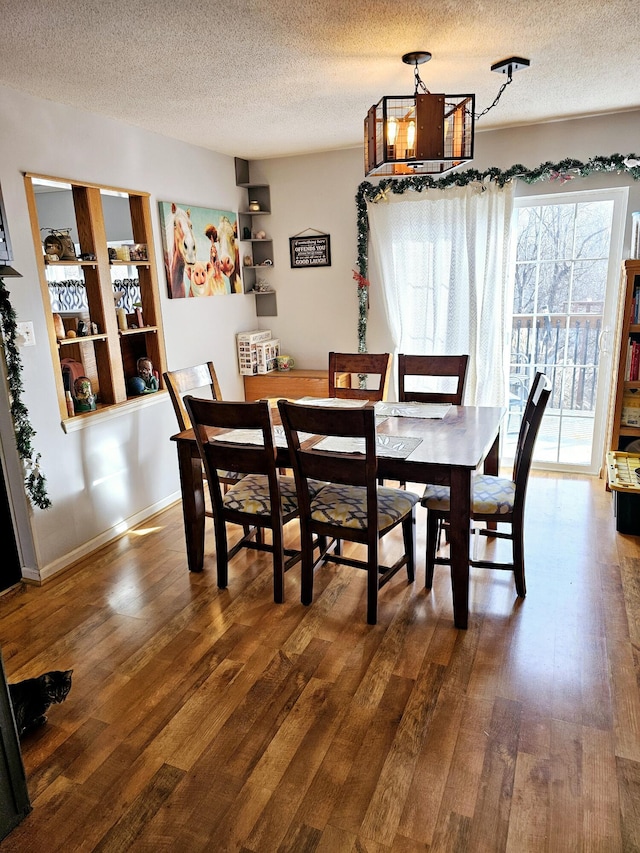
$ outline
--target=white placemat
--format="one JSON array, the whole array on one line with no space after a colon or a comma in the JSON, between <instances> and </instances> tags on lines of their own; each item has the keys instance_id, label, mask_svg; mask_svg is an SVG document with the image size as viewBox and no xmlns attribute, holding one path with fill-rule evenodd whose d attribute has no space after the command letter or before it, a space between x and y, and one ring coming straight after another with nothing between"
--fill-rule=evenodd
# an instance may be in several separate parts
<instances>
[{"instance_id":1,"label":"white placemat","mask_svg":"<svg viewBox=\"0 0 640 853\"><path fill-rule=\"evenodd\" d=\"M215 441L242 444L263 445L263 440L262 430L256 429L235 429L222 434L215 436ZM280 425L273 426L274 442L277 447L283 448L287 447L286 437L284 427ZM313 436L309 433L299 433L299 438L301 443Z\"/></svg>"},{"instance_id":2,"label":"white placemat","mask_svg":"<svg viewBox=\"0 0 640 853\"><path fill-rule=\"evenodd\" d=\"M370 401L366 400L333 398L324 398L302 397L293 402L310 406L343 408L362 408Z\"/></svg>"},{"instance_id":3,"label":"white placemat","mask_svg":"<svg viewBox=\"0 0 640 853\"><path fill-rule=\"evenodd\" d=\"M376 414L380 416L393 417L403 417L443 419L451 408L451 404L447 403L396 403L380 402L375 404Z\"/></svg>"},{"instance_id":4,"label":"white placemat","mask_svg":"<svg viewBox=\"0 0 640 853\"><path fill-rule=\"evenodd\" d=\"M394 458L407 458L421 442L421 438L386 435L376 435L376 455ZM365 439L357 437L355 438L335 436L328 436L313 446L313 450L320 450L348 454L365 453Z\"/></svg>"}]
</instances>

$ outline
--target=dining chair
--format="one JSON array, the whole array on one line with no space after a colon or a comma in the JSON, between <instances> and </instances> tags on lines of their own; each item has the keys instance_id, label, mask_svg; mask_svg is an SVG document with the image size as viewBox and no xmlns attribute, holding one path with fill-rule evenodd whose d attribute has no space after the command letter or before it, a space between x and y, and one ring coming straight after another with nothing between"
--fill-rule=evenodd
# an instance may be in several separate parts
<instances>
[{"instance_id":1,"label":"dining chair","mask_svg":"<svg viewBox=\"0 0 640 853\"><path fill-rule=\"evenodd\" d=\"M164 382L170 396L178 423L179 430L183 431L192 428L191 420L184 402L184 397L188 394L208 387L211 399L221 401L222 397L213 362L204 363L163 373ZM236 471L219 471L221 482L227 487L237 482L240 476ZM207 510L208 516L212 514Z\"/></svg>"},{"instance_id":2,"label":"dining chair","mask_svg":"<svg viewBox=\"0 0 640 853\"><path fill-rule=\"evenodd\" d=\"M398 354L398 398L400 402L449 403L453 405L462 405L464 396L469 358L469 355L416 355ZM447 378L456 380L455 388L452 392L416 390L407 388L407 380L415 377L424 378ZM405 483L401 481L399 486L404 487Z\"/></svg>"},{"instance_id":3,"label":"dining chair","mask_svg":"<svg viewBox=\"0 0 640 853\"><path fill-rule=\"evenodd\" d=\"M415 508L420 496L399 489L377 486L375 410L373 404L354 409L309 406L282 400L278 404L290 452L297 490L300 518L302 560L301 569L301 601L308 606L313 600L314 568L327 560L366 570L367 576L367 622L375 625L377 620L378 591L405 565L408 581L413 582L415 575ZM404 546L402 556L391 566L379 565L378 541L398 525L402 526ZM340 545L343 540L366 546L366 560L358 559L344 555L339 547L332 551L325 547L321 549L319 557L315 559L314 534L323 542L334 540ZM344 439L357 441L357 452L339 450ZM337 440L337 447L322 448L322 441ZM302 433L325 437L320 441L311 441ZM326 484L318 491L314 491L314 484L320 481Z\"/></svg>"},{"instance_id":4,"label":"dining chair","mask_svg":"<svg viewBox=\"0 0 640 853\"><path fill-rule=\"evenodd\" d=\"M463 400L469 359L469 355L416 355L398 354L398 398L400 402L450 403L454 405L463 405ZM456 379L455 389L450 392L436 391L408 390L406 380L411 377L448 377Z\"/></svg>"},{"instance_id":5,"label":"dining chair","mask_svg":"<svg viewBox=\"0 0 640 853\"><path fill-rule=\"evenodd\" d=\"M550 388L546 375L538 371L533 381L528 397L519 433L511 479L491 475L475 474L472 481L472 499L471 516L473 522L506 523L510 528L505 531L494 529L474 529L475 534L511 540L512 560L506 563L489 560L470 559L470 565L476 567L509 570L513 572L518 596L524 598L526 593L524 554L524 515L526 494L535 442L550 394ZM422 505L427 508L426 589L432 587L435 564L450 565L449 558L437 557L440 523L450 520L449 486L427 485L422 498Z\"/></svg>"},{"instance_id":6,"label":"dining chair","mask_svg":"<svg viewBox=\"0 0 640 853\"><path fill-rule=\"evenodd\" d=\"M367 400L371 402L378 402L386 399L388 390L391 369L392 357L389 353L374 354L370 353L342 353L330 352L328 369L329 389L329 397ZM376 388L345 387L339 387L337 383L337 375L346 373L378 377L378 384Z\"/></svg>"},{"instance_id":7,"label":"dining chair","mask_svg":"<svg viewBox=\"0 0 640 853\"><path fill-rule=\"evenodd\" d=\"M278 603L284 602L284 572L300 560L300 552L284 548L283 526L299 514L294 477L281 476L276 469L276 455L270 406L267 400L252 402L226 402L200 399L187 394L184 400L204 465L210 493L215 533L218 588L227 588L229 562L242 547L273 553L274 600ZM228 547L227 522L243 526L244 534L232 548ZM242 478L224 490L220 470L238 471ZM253 540L252 529L271 530L271 543L264 541L264 536ZM309 487L311 494L322 485L311 483ZM243 430L244 438L239 434L234 435L233 430ZM248 435L252 443L246 443Z\"/></svg>"},{"instance_id":8,"label":"dining chair","mask_svg":"<svg viewBox=\"0 0 640 853\"><path fill-rule=\"evenodd\" d=\"M191 421L183 399L185 395L204 388L209 388L212 400L223 400L213 363L209 361L198 365L165 372L163 375L166 387L170 395L178 422L179 430L183 431L191 428Z\"/></svg>"}]
</instances>

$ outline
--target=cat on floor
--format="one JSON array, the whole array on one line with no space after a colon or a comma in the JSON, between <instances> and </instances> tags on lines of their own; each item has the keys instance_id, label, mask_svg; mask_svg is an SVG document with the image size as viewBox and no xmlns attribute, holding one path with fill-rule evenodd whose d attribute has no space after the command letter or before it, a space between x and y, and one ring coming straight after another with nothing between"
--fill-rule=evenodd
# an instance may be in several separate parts
<instances>
[{"instance_id":1,"label":"cat on floor","mask_svg":"<svg viewBox=\"0 0 640 853\"><path fill-rule=\"evenodd\" d=\"M73 670L65 671L51 671L37 677L28 679L17 683L8 685L19 737L36 728L45 724L47 720L45 713L52 704L61 703L66 699L72 685L72 676Z\"/></svg>"}]
</instances>

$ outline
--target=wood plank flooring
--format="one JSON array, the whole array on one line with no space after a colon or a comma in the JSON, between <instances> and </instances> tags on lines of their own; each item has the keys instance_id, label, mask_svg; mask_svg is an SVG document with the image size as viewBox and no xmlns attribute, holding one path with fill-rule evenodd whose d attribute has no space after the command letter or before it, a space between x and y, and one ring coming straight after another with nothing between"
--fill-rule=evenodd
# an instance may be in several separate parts
<instances>
[{"instance_id":1,"label":"wood plank flooring","mask_svg":"<svg viewBox=\"0 0 640 853\"><path fill-rule=\"evenodd\" d=\"M526 532L528 597L518 600L510 573L472 569L469 630L453 628L449 571L437 566L433 591L424 590L424 514L418 518L419 574L413 586L400 574L380 593L379 625L365 625L365 573L330 564L317 573L314 604L300 605L299 567L286 574L286 604L274 605L269 554L241 552L231 564L229 590L216 589L213 530L207 532L205 572L191 576L186 569L180 506L172 507L41 588L30 586L0 598L0 642L10 682L55 669L74 668L73 687L66 703L50 708L48 724L22 741L22 749L33 811L0 846L1 851L253 851L409 853L416 851L539 853L562 851L640 852L640 538L616 534L610 497L600 479L536 474L529 486ZM288 544L295 545L296 524L288 527Z\"/></svg>"}]
</instances>

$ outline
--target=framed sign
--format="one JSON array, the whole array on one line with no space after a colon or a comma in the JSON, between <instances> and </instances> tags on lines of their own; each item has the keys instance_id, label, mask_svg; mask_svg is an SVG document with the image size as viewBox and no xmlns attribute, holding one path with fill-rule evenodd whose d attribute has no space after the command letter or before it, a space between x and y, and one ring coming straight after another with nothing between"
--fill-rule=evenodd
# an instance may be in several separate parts
<instances>
[{"instance_id":1,"label":"framed sign","mask_svg":"<svg viewBox=\"0 0 640 853\"><path fill-rule=\"evenodd\" d=\"M290 238L290 256L292 268L307 268L325 266L331 266L330 243L330 235L319 232L314 236L307 236L297 235Z\"/></svg>"}]
</instances>

